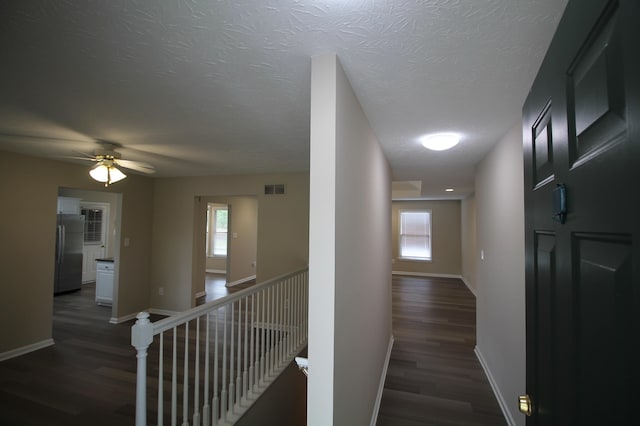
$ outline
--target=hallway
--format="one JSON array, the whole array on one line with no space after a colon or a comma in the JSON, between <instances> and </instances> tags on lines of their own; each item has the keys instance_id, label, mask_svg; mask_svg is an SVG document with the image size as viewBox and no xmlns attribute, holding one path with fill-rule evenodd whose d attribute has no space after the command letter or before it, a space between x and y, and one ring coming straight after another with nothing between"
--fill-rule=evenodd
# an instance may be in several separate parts
<instances>
[{"instance_id":1,"label":"hallway","mask_svg":"<svg viewBox=\"0 0 640 426\"><path fill-rule=\"evenodd\" d=\"M377 422L378 426L454 426L506 425L505 420L486 377L474 352L476 327L475 297L460 279L404 276L393 276L392 292L393 332L395 340L388 368L382 400Z\"/></svg>"}]
</instances>

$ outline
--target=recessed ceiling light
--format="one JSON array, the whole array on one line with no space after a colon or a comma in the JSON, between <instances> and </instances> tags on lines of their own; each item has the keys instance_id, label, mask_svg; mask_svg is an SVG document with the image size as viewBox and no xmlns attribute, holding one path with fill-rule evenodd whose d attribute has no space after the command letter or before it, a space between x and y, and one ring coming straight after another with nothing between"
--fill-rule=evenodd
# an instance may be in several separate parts
<instances>
[{"instance_id":1,"label":"recessed ceiling light","mask_svg":"<svg viewBox=\"0 0 640 426\"><path fill-rule=\"evenodd\" d=\"M448 192L454 192L454 189L452 188L446 188L445 191Z\"/></svg>"},{"instance_id":2,"label":"recessed ceiling light","mask_svg":"<svg viewBox=\"0 0 640 426\"><path fill-rule=\"evenodd\" d=\"M459 143L460 139L459 135L452 133L439 133L425 136L421 139L422 145L426 148L433 150L440 151L449 149L453 147Z\"/></svg>"}]
</instances>

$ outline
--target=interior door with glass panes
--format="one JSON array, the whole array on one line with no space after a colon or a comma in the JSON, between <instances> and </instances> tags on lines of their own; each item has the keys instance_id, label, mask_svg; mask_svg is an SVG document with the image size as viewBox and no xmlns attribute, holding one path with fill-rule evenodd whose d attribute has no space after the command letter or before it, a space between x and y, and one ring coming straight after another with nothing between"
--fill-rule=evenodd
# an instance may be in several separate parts
<instances>
[{"instance_id":1,"label":"interior door with glass panes","mask_svg":"<svg viewBox=\"0 0 640 426\"><path fill-rule=\"evenodd\" d=\"M108 204L96 203L83 203L81 206L81 213L85 218L85 224L83 254L83 262L82 283L96 282L96 259L106 258L107 250L107 234L108 212Z\"/></svg>"}]
</instances>

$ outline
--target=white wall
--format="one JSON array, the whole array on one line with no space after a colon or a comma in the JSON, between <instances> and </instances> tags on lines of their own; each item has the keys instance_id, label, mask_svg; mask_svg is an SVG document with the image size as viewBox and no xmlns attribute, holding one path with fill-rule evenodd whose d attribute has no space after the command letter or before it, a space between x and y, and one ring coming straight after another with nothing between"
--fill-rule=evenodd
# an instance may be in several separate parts
<instances>
[{"instance_id":1,"label":"white wall","mask_svg":"<svg viewBox=\"0 0 640 426\"><path fill-rule=\"evenodd\" d=\"M477 254L477 343L476 350L495 391L510 424L525 425L525 417L518 412L516 404L517 396L525 392L525 277L523 157L521 125L519 120L478 166L476 177L477 251L484 251L484 261Z\"/></svg>"},{"instance_id":2,"label":"white wall","mask_svg":"<svg viewBox=\"0 0 640 426\"><path fill-rule=\"evenodd\" d=\"M391 335L391 211L390 170L386 159L362 109L335 54L312 58L310 210L310 276L308 425L365 425L370 423L376 405L378 390Z\"/></svg>"}]
</instances>

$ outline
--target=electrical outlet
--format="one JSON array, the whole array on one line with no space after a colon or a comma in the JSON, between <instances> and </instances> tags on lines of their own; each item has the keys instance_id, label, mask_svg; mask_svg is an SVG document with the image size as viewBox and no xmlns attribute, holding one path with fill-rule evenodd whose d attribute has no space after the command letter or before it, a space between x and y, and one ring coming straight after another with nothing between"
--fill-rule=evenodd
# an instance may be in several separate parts
<instances>
[{"instance_id":1,"label":"electrical outlet","mask_svg":"<svg viewBox=\"0 0 640 426\"><path fill-rule=\"evenodd\" d=\"M163 287L159 287L158 289L158 293L161 297L162 296L164 295L164 291Z\"/></svg>"},{"instance_id":2,"label":"electrical outlet","mask_svg":"<svg viewBox=\"0 0 640 426\"><path fill-rule=\"evenodd\" d=\"M252 268L255 268L256 267L256 263L254 260L251 264Z\"/></svg>"}]
</instances>

